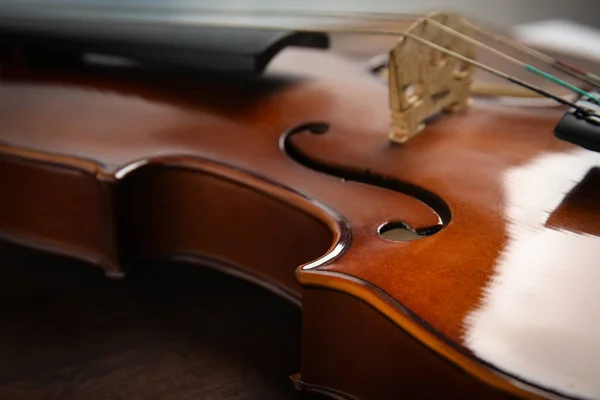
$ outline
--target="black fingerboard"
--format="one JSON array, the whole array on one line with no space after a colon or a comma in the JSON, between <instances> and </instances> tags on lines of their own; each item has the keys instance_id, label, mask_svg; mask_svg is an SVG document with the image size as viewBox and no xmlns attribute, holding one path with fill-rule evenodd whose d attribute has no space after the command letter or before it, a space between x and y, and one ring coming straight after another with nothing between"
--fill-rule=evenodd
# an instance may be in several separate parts
<instances>
[{"instance_id":1,"label":"black fingerboard","mask_svg":"<svg viewBox=\"0 0 600 400\"><path fill-rule=\"evenodd\" d=\"M124 18L112 19L99 16L95 18L92 12L84 18L75 18L67 13L56 12L57 8L51 9L12 6L5 8L0 0L0 39L4 42L9 41L38 49L55 50L64 54L93 53L109 56L124 57L140 63L190 68L214 72L247 75L261 75L275 55L288 46L329 48L329 39L326 33L289 30L272 30L248 28L212 27L199 25L174 23L166 18L163 22L155 19L151 22Z\"/></svg>"}]
</instances>

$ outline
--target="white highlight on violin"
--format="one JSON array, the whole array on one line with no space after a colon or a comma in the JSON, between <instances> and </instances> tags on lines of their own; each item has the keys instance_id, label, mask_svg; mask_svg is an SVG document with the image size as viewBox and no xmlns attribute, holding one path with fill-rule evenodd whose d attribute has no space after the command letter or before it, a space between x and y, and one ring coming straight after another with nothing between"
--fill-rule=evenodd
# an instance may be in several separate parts
<instances>
[{"instance_id":1,"label":"white highlight on violin","mask_svg":"<svg viewBox=\"0 0 600 400\"><path fill-rule=\"evenodd\" d=\"M544 226L550 215L590 170L600 164L600 154L583 150L578 150L571 153L545 155L528 164L510 170L505 177L505 186L508 241L495 268L495 273L484 293L480 307L465 319L464 344L480 358L533 383L570 395L596 398L600 397L600 305L600 241L597 236Z\"/></svg>"}]
</instances>

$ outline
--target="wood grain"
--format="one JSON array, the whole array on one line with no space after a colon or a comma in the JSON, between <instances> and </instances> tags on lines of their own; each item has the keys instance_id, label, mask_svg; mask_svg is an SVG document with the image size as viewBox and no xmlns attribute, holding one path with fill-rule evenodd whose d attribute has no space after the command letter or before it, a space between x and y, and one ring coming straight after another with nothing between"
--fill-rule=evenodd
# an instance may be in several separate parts
<instances>
[{"instance_id":1,"label":"wood grain","mask_svg":"<svg viewBox=\"0 0 600 400\"><path fill-rule=\"evenodd\" d=\"M434 383L420 382L424 392L470 398L516 396L526 398L594 397L600 393L594 377L600 352L596 339L600 317L596 309L598 242L594 203L565 203L565 194L577 199L577 186L599 162L597 155L556 140L551 132L564 110L551 107L526 107L477 100L466 111L438 117L417 138L401 146L389 143L388 93L384 84L359 63L328 52L301 50L284 52L274 62L267 76L257 79L191 75L179 72L96 69L4 69L0 86L1 156L15 174L28 177L22 161L43 171L58 164L76 170L98 190L96 211L89 211L89 202L45 202L45 192L72 200L84 184L70 185L59 173L52 176L59 180L23 179L25 190L15 185L0 198L0 231L9 240L91 261L111 273L127 271L147 258L184 256L213 258L233 265L226 272L243 275L300 304L304 291L334 291L339 297L318 296L322 305L303 308L307 325L332 312L338 316L333 326L352 327L348 332L304 330L302 340L316 351L304 355L297 382L300 387L379 400L384 389L397 394L397 386L414 384L406 369L431 370ZM437 226L443 220L443 230L411 243L389 242L378 235L379 226L390 221L401 222L416 230ZM289 140L304 155L305 165L289 156L281 147L281 137L300 125L321 122L330 128L318 136L302 131ZM398 191L318 171L318 166L404 183ZM342 369L320 367L320 341L326 338L335 357L347 357ZM370 338L354 332L353 318L359 316L377 328ZM53 233L38 215L50 216L54 210L62 231ZM350 368L366 358L374 363L357 377ZM89 240L86 230L104 232L100 241ZM88 219L77 216L87 212L95 215ZM427 351L435 357L416 356Z\"/></svg>"}]
</instances>

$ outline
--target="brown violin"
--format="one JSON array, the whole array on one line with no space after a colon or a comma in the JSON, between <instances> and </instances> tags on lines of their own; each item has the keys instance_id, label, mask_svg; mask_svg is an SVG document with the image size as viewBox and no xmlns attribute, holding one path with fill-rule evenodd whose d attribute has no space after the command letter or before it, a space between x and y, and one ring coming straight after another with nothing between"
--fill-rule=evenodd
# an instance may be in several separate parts
<instances>
[{"instance_id":1,"label":"brown violin","mask_svg":"<svg viewBox=\"0 0 600 400\"><path fill-rule=\"evenodd\" d=\"M297 389L341 399L379 400L405 398L594 398L600 396L600 353L598 300L600 227L596 97L593 64L582 60L577 68L493 35L482 36L479 28L457 15L441 13L417 18L346 18L341 26L311 17L303 28L271 16L255 26L228 24L208 13L168 18L147 13L113 15L105 10L68 8L58 11L15 4L0 11L1 82L0 94L0 237L17 245L78 259L101 268L109 278L124 278L131 269L153 259L189 260L250 281L302 306L301 370L289 372ZM512 60L484 50L493 44L516 60L509 47L532 60L523 71ZM484 93L483 86L496 88L493 95Z\"/></svg>"}]
</instances>

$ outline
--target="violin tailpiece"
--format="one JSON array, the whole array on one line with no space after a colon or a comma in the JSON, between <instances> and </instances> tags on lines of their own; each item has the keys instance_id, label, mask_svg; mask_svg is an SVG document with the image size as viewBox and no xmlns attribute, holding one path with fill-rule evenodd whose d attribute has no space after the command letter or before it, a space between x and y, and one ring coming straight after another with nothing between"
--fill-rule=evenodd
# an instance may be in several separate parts
<instances>
[{"instance_id":1,"label":"violin tailpiece","mask_svg":"<svg viewBox=\"0 0 600 400\"><path fill-rule=\"evenodd\" d=\"M555 137L579 146L591 151L600 152L600 118L597 114L589 116L582 116L574 109L567 111L556 126L554 132ZM600 106L593 101L583 96L575 103L579 106L584 107L597 113L600 113ZM600 96L600 90L595 90L590 92L595 97Z\"/></svg>"},{"instance_id":2,"label":"violin tailpiece","mask_svg":"<svg viewBox=\"0 0 600 400\"><path fill-rule=\"evenodd\" d=\"M390 52L389 63L389 95L392 129L389 137L392 142L404 143L424 129L427 120L441 112L451 112L464 109L468 104L473 71L472 66L414 40L404 35ZM428 18L466 35L471 35L471 28L462 22L462 18L456 15L444 13L437 13L419 20L408 29L407 33L421 38L471 59L475 58L475 46L455 36L445 34L433 24L428 23Z\"/></svg>"}]
</instances>

